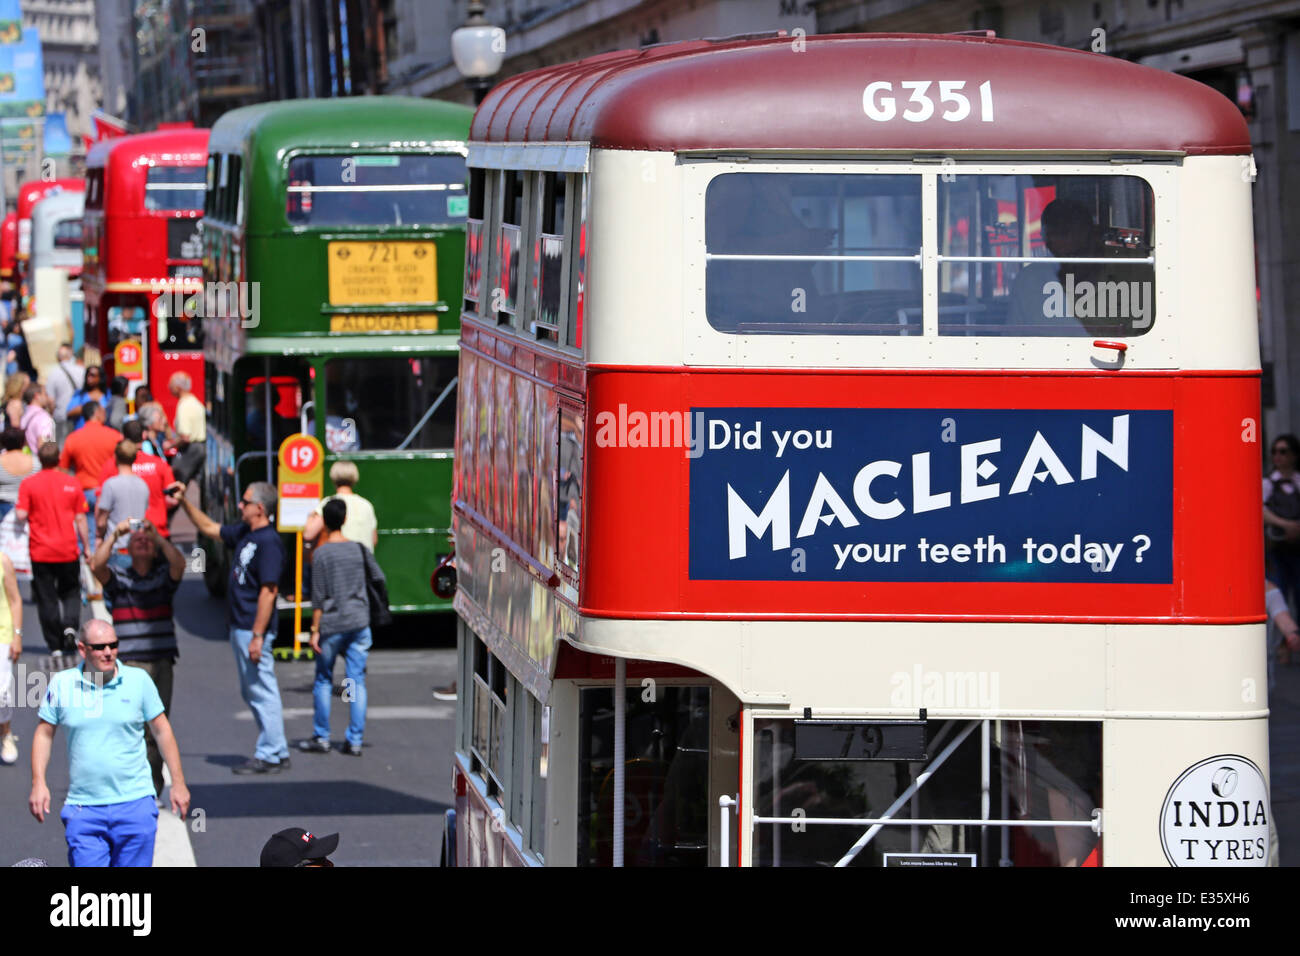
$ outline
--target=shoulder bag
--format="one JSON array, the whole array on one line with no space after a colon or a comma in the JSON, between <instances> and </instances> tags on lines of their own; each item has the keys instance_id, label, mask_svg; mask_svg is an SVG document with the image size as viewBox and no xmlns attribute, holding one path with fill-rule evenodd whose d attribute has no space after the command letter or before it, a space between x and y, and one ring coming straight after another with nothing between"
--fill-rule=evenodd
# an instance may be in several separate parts
<instances>
[{"instance_id":1,"label":"shoulder bag","mask_svg":"<svg viewBox=\"0 0 1300 956\"><path fill-rule=\"evenodd\" d=\"M376 629L385 627L392 623L392 614L390 610L386 582L381 573L377 575L372 574L371 567L374 560L363 544L357 543L362 553L363 565L365 572L366 588L370 612L370 627L373 633Z\"/></svg>"}]
</instances>

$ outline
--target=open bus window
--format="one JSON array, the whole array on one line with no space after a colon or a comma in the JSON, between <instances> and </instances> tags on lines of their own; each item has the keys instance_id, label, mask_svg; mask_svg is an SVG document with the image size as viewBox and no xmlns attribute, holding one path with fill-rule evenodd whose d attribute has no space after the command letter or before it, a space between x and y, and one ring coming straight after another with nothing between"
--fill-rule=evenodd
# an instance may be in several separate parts
<instances>
[{"instance_id":1,"label":"open bus window","mask_svg":"<svg viewBox=\"0 0 1300 956\"><path fill-rule=\"evenodd\" d=\"M82 250L83 222L81 218L59 220L54 226L53 235L53 246L57 249L61 248Z\"/></svg>"},{"instance_id":2,"label":"open bus window","mask_svg":"<svg viewBox=\"0 0 1300 956\"><path fill-rule=\"evenodd\" d=\"M755 720L754 802L757 816L803 821L803 825L768 823L755 827L754 860L758 866L833 866L844 860L872 827L816 823L817 818L923 819L963 821L949 825L882 825L847 863L856 866L886 865L885 854L941 854L956 862L973 855L976 866L1081 866L1099 847L1098 838L1089 825L1094 810L1101 807L1101 723L1076 721L992 721L989 738L990 796L988 817L982 817L980 720L929 720L926 729L929 763L835 759L799 759L795 752L794 720L785 719ZM1071 821L1075 825L1054 827L982 825L982 819ZM949 757L936 767L937 757L955 741L960 741ZM929 768L934 772L912 793L917 778Z\"/></svg>"},{"instance_id":3,"label":"open bus window","mask_svg":"<svg viewBox=\"0 0 1300 956\"><path fill-rule=\"evenodd\" d=\"M1143 179L1128 176L1030 175L961 175L939 183L938 208L940 267L939 331L942 335L1061 336L1131 336L1145 334L1152 326L1155 314L1152 189ZM1026 258L1058 260L1023 263Z\"/></svg>"},{"instance_id":4,"label":"open bus window","mask_svg":"<svg viewBox=\"0 0 1300 956\"><path fill-rule=\"evenodd\" d=\"M645 701L639 685L626 690L625 735L625 864L629 866L706 866L708 862L709 803L710 693L709 687L659 687L653 700ZM612 687L593 687L580 690L578 835L577 862L578 866L611 866L612 857L614 774L614 700Z\"/></svg>"},{"instance_id":5,"label":"open bus window","mask_svg":"<svg viewBox=\"0 0 1300 956\"><path fill-rule=\"evenodd\" d=\"M203 209L207 179L206 165L188 166L156 166L150 168L147 175L145 191L145 209L151 211L187 211Z\"/></svg>"},{"instance_id":6,"label":"open bus window","mask_svg":"<svg viewBox=\"0 0 1300 956\"><path fill-rule=\"evenodd\" d=\"M466 165L463 155L380 155L315 155L294 157L289 163L286 215L290 224L306 226L405 226L465 222L470 201L466 188Z\"/></svg>"},{"instance_id":7,"label":"open bus window","mask_svg":"<svg viewBox=\"0 0 1300 956\"><path fill-rule=\"evenodd\" d=\"M335 438L350 447L330 447L330 452L381 450L409 451L453 448L455 429L457 355L352 358L326 362L326 423L336 422ZM327 429L327 444L332 435Z\"/></svg>"},{"instance_id":8,"label":"open bus window","mask_svg":"<svg viewBox=\"0 0 1300 956\"><path fill-rule=\"evenodd\" d=\"M907 175L734 173L719 175L710 182L706 194L706 313L709 323L720 331L747 334L920 334L922 327L921 235L921 176Z\"/></svg>"}]
</instances>

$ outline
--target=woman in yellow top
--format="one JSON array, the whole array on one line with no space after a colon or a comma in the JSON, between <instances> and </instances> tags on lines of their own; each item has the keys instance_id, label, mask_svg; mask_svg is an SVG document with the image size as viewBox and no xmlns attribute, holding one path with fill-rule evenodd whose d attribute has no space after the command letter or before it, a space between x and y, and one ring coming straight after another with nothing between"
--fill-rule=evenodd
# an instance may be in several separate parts
<instances>
[{"instance_id":1,"label":"woman in yellow top","mask_svg":"<svg viewBox=\"0 0 1300 956\"><path fill-rule=\"evenodd\" d=\"M332 465L329 472L330 481L337 487L337 495L328 497L321 501L321 506L336 497L344 501L347 507L346 518L342 528L342 533L345 539L363 544L372 551L377 544L377 519L372 503L356 493L354 487L359 481L358 467L350 461L339 460ZM309 516L303 531L303 540L314 543L324 530L324 524L319 509Z\"/></svg>"},{"instance_id":2,"label":"woman in yellow top","mask_svg":"<svg viewBox=\"0 0 1300 956\"><path fill-rule=\"evenodd\" d=\"M16 738L11 732L11 725L16 693L12 662L17 661L22 651L22 601L17 584L17 577L13 564L7 555L0 554L0 575L2 579L4 600L0 601L0 764L13 765L18 757Z\"/></svg>"}]
</instances>

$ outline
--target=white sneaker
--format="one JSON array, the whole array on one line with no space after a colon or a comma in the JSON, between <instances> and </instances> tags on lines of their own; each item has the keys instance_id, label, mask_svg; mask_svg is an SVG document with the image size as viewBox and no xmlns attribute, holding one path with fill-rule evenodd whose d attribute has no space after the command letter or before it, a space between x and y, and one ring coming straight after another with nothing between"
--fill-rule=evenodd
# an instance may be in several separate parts
<instances>
[{"instance_id":1,"label":"white sneaker","mask_svg":"<svg viewBox=\"0 0 1300 956\"><path fill-rule=\"evenodd\" d=\"M3 741L0 741L0 763L7 765L11 765L17 762L18 758L17 737L12 733L4 736Z\"/></svg>"}]
</instances>

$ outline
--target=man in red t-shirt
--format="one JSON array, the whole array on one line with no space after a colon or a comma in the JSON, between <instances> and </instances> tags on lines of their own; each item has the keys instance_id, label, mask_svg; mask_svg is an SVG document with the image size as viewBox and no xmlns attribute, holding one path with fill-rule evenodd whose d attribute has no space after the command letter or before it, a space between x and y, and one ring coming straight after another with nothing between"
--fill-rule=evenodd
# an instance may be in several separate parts
<instances>
[{"instance_id":1,"label":"man in red t-shirt","mask_svg":"<svg viewBox=\"0 0 1300 956\"><path fill-rule=\"evenodd\" d=\"M57 464L60 468L74 472L83 489L87 509L93 514L100 480L99 475L104 463L112 460L117 444L124 438L120 433L104 424L106 412L97 401L88 401L82 407L84 426L68 436L64 444L63 453ZM91 552L94 548L94 528L90 527L90 542Z\"/></svg>"},{"instance_id":2,"label":"man in red t-shirt","mask_svg":"<svg viewBox=\"0 0 1300 956\"><path fill-rule=\"evenodd\" d=\"M178 506L164 495L164 490L176 481L172 468L164 459L140 450L132 466L132 472L146 482L150 493L148 507L145 518L150 521L164 538L170 537L168 525L170 513ZM144 430L141 421L134 420L124 423L122 431L124 438L141 446ZM117 474L116 457L109 457L99 472L96 488L102 488L102 483Z\"/></svg>"},{"instance_id":3,"label":"man in red t-shirt","mask_svg":"<svg viewBox=\"0 0 1300 956\"><path fill-rule=\"evenodd\" d=\"M75 661L77 632L80 621L80 555L92 556L83 488L77 480L59 469L59 448L54 442L47 442L40 447L38 456L42 470L21 481L14 515L17 522L29 521L29 550L32 568L32 591L44 637L57 667L67 661Z\"/></svg>"}]
</instances>

